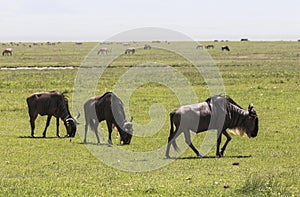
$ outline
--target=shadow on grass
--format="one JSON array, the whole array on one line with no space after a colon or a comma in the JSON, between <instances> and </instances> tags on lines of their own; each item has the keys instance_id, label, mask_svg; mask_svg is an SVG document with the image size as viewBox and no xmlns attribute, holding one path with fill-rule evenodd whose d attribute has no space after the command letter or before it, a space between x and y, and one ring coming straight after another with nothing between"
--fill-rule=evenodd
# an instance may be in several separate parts
<instances>
[{"instance_id":1,"label":"shadow on grass","mask_svg":"<svg viewBox=\"0 0 300 197\"><path fill-rule=\"evenodd\" d=\"M213 156L204 156L200 158L201 157L194 157L190 156L188 157L177 157L179 158L171 157L170 159L184 160L188 160L201 159L214 159L219 157ZM239 155L237 156L224 156L221 158L250 158L253 156L249 155L245 156Z\"/></svg>"},{"instance_id":2,"label":"shadow on grass","mask_svg":"<svg viewBox=\"0 0 300 197\"><path fill-rule=\"evenodd\" d=\"M78 144L84 145L88 145L101 146L112 146L114 145L110 145L107 143L101 143L99 144L95 142L89 142L83 143L85 142L79 142Z\"/></svg>"},{"instance_id":3,"label":"shadow on grass","mask_svg":"<svg viewBox=\"0 0 300 197\"><path fill-rule=\"evenodd\" d=\"M25 138L30 139L65 139L65 137L59 137L53 136L49 137L37 136L34 137L30 136L18 136L18 138L22 138L27 139Z\"/></svg>"},{"instance_id":4,"label":"shadow on grass","mask_svg":"<svg viewBox=\"0 0 300 197\"><path fill-rule=\"evenodd\" d=\"M114 144L102 143L99 144L95 142L88 142L84 143L82 142L77 143L83 145L88 145L103 146L110 146L108 147L115 146L119 147L126 146L128 145L126 144L117 144L119 143Z\"/></svg>"}]
</instances>

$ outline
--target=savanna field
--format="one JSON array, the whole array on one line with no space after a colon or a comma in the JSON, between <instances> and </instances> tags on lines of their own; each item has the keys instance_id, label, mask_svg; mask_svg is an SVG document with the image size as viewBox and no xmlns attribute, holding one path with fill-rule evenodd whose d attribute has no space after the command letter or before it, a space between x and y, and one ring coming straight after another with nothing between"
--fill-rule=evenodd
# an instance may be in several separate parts
<instances>
[{"instance_id":1,"label":"savanna field","mask_svg":"<svg viewBox=\"0 0 300 197\"><path fill-rule=\"evenodd\" d=\"M13 48L13 56L0 56L0 154L0 196L300 196L299 144L300 140L300 42L229 42L204 42L200 44L214 44L216 48L207 50L222 78L226 93L245 109L253 102L259 118L259 129L257 138L233 136L222 158L215 158L215 145L204 158L197 158L194 152L184 144L179 144L180 149L187 150L176 159L171 159L168 165L157 168L153 167L146 171L138 172L122 170L117 166L122 164L121 158L115 166L103 163L99 154L96 158L89 150L100 150L114 154L114 148L133 152L144 152L156 150L166 145L170 127L169 112L181 105L175 93L167 86L155 82L146 83L134 90L129 103L129 107L124 110L133 117L134 133L142 132L146 136L134 135L129 146L120 146L117 132L113 132L113 147L107 147L107 128L104 122L99 125L101 145L97 147L94 133L89 129L87 146L82 143L85 121L84 122L83 104L73 100L74 88L80 67L89 53L100 59L96 51L103 46L113 51L105 56L109 57L117 49L127 49L122 43L101 44L95 43L56 43L52 45L37 43L2 44L0 49ZM158 63L169 66L187 78L198 99L197 103L211 97L204 73L200 73L188 60L176 53L164 49L171 46L185 47L189 44L183 42L157 43L148 43L154 47L150 50L143 49L145 43L131 43L130 47L136 47L135 55L120 55L113 60L98 78L95 87L92 91L95 96L115 89L121 78L133 68L142 69L145 63L159 67ZM65 92L68 98L72 115L76 116L78 110L81 114L75 138L57 138L55 120L53 117L47 132L47 138L41 138L47 117L39 116L36 121L35 138L30 138L30 127L26 99L32 93L53 90ZM160 118L164 122L156 133L147 135L147 129L140 131L135 125L145 125ZM201 133L193 136L193 143L199 150L206 133ZM150 114L152 106L157 103L165 109L157 117ZM130 165L143 165L147 160L132 159ZM206 49L196 49L197 42L189 50L194 54ZM165 154L157 155L157 161L165 162ZM221 51L221 45L228 45L232 51ZM60 126L61 136L65 135L66 131L61 121ZM175 151L171 149L171 155L175 155ZM106 153L102 157L110 157ZM225 142L224 135L221 142ZM77 106L72 106L73 101ZM232 165L238 161L238 165ZM179 89L184 92L185 88Z\"/></svg>"}]
</instances>

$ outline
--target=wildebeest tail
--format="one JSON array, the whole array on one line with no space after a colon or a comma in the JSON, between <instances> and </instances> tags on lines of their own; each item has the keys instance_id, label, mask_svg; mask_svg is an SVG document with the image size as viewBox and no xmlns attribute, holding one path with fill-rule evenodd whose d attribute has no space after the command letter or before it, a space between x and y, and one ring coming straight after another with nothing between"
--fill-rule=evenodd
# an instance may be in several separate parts
<instances>
[{"instance_id":1,"label":"wildebeest tail","mask_svg":"<svg viewBox=\"0 0 300 197\"><path fill-rule=\"evenodd\" d=\"M168 141L168 143L171 143L176 152L177 151L178 153L179 149L177 145L175 140L176 132L174 132L174 127L173 118L175 114L175 112L171 112L170 115L170 135Z\"/></svg>"}]
</instances>

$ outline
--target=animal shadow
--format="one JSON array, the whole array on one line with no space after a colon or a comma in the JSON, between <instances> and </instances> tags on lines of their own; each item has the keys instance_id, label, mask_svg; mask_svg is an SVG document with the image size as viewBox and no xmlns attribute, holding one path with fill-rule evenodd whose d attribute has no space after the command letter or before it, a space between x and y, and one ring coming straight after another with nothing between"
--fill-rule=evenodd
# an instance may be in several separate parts
<instances>
[{"instance_id":1,"label":"animal shadow","mask_svg":"<svg viewBox=\"0 0 300 197\"><path fill-rule=\"evenodd\" d=\"M189 160L202 159L215 159L219 157L213 156L204 156L200 158L200 157L193 156L189 156L187 157L182 157L174 158L176 157L171 157L171 159L185 160ZM241 155L233 156L235 155L231 156L224 156L221 158L249 158L253 157L250 155L244 155L246 156Z\"/></svg>"},{"instance_id":2,"label":"animal shadow","mask_svg":"<svg viewBox=\"0 0 300 197\"><path fill-rule=\"evenodd\" d=\"M111 146L113 145L109 145L108 143L101 143L99 144L95 142L89 142L83 143L85 142L79 142L79 144L84 145L88 145L101 146Z\"/></svg>"},{"instance_id":3,"label":"animal shadow","mask_svg":"<svg viewBox=\"0 0 300 197\"><path fill-rule=\"evenodd\" d=\"M54 136L48 137L38 136L34 137L30 136L18 136L18 138L20 138L27 139L25 138L30 139L57 139L55 138L59 139L63 139L65 137L58 137Z\"/></svg>"}]
</instances>

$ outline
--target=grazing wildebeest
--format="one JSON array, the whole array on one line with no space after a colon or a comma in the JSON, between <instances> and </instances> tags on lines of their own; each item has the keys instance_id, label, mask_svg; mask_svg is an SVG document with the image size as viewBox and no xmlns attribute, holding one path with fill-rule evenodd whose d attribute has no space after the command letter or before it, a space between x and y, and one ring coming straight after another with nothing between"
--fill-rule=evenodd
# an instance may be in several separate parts
<instances>
[{"instance_id":1,"label":"grazing wildebeest","mask_svg":"<svg viewBox=\"0 0 300 197\"><path fill-rule=\"evenodd\" d=\"M12 55L12 48L7 48L3 50L2 54L3 56L6 55Z\"/></svg>"},{"instance_id":2,"label":"grazing wildebeest","mask_svg":"<svg viewBox=\"0 0 300 197\"><path fill-rule=\"evenodd\" d=\"M151 49L151 46L147 44L145 44L144 49L146 50L147 49Z\"/></svg>"},{"instance_id":3,"label":"grazing wildebeest","mask_svg":"<svg viewBox=\"0 0 300 197\"><path fill-rule=\"evenodd\" d=\"M27 100L28 108L28 112L30 117L31 131L31 136L34 137L35 120L39 114L42 116L47 115L46 127L43 132L43 137L46 137L46 131L49 125L52 116L56 117L57 137L59 137L59 118L63 121L66 128L68 137L74 137L76 132L76 124L77 124L76 120L80 114L75 118L72 117L69 111L68 105L68 101L63 94L57 91L50 91L52 92L47 92L35 93L28 97Z\"/></svg>"},{"instance_id":4,"label":"grazing wildebeest","mask_svg":"<svg viewBox=\"0 0 300 197\"><path fill-rule=\"evenodd\" d=\"M203 49L204 48L203 45L197 45L196 49Z\"/></svg>"},{"instance_id":5,"label":"grazing wildebeest","mask_svg":"<svg viewBox=\"0 0 300 197\"><path fill-rule=\"evenodd\" d=\"M104 54L108 54L108 52L112 51L107 48L100 48L97 54L99 55L100 53L100 55Z\"/></svg>"},{"instance_id":6,"label":"grazing wildebeest","mask_svg":"<svg viewBox=\"0 0 300 197\"><path fill-rule=\"evenodd\" d=\"M223 155L227 145L231 139L230 135L227 133L226 129L230 129L235 130L237 134L243 135L246 133L249 138L257 136L258 130L258 117L254 108L251 103L246 111L238 105L228 96L221 96L219 95L208 98L206 101L197 104L189 105L182 106L170 113L170 119L171 125L170 134L168 139L168 143L166 151L166 157L169 158L169 152L171 144L172 144L175 150L178 150L175 140L183 131L185 137L185 141L198 157L202 157L196 148L192 145L190 134L190 130L191 130L197 133L213 129L216 129L218 133L217 141L216 156L221 158ZM227 139L220 152L219 150L221 142L221 138L222 134L226 136ZM174 132L173 124L174 124L176 128Z\"/></svg>"},{"instance_id":7,"label":"grazing wildebeest","mask_svg":"<svg viewBox=\"0 0 300 197\"><path fill-rule=\"evenodd\" d=\"M101 121L106 120L109 135L108 139L108 143L112 145L111 134L114 125L116 127L119 133L120 137L120 144L130 144L131 139L133 131L132 126L132 119L128 122L126 119L122 101L112 92L107 92L103 95L98 97L94 97L85 102L84 106L85 118L86 123L85 126L85 131L84 144L86 141L88 126L94 131L97 138L98 144L100 144L100 141L97 128Z\"/></svg>"},{"instance_id":8,"label":"grazing wildebeest","mask_svg":"<svg viewBox=\"0 0 300 197\"><path fill-rule=\"evenodd\" d=\"M225 45L226 46L222 46L221 49L222 51L227 50L225 51L230 51L230 50L229 46Z\"/></svg>"},{"instance_id":9,"label":"grazing wildebeest","mask_svg":"<svg viewBox=\"0 0 300 197\"><path fill-rule=\"evenodd\" d=\"M241 40L242 42L245 41L250 41L246 38L242 38Z\"/></svg>"},{"instance_id":10,"label":"grazing wildebeest","mask_svg":"<svg viewBox=\"0 0 300 197\"><path fill-rule=\"evenodd\" d=\"M135 52L135 48L131 47L132 48L128 48L125 50L125 54L131 54L129 53L134 54Z\"/></svg>"},{"instance_id":11,"label":"grazing wildebeest","mask_svg":"<svg viewBox=\"0 0 300 197\"><path fill-rule=\"evenodd\" d=\"M215 48L215 46L211 44L204 47L207 49L211 49Z\"/></svg>"}]
</instances>

